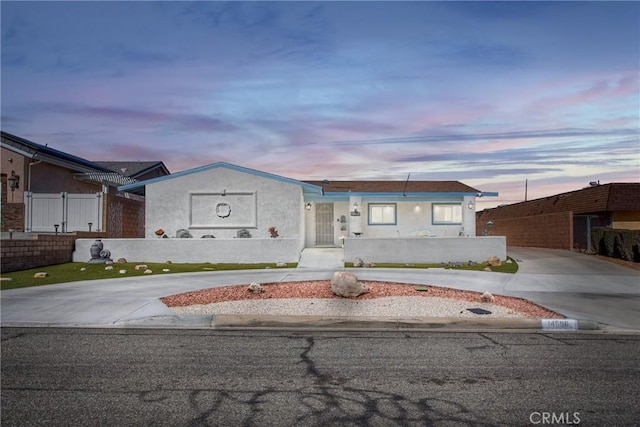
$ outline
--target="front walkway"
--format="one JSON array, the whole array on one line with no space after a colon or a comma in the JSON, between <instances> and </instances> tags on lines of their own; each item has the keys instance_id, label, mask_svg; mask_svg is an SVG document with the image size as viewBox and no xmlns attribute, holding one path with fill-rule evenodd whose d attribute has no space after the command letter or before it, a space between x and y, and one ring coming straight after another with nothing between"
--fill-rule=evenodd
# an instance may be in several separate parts
<instances>
[{"instance_id":1,"label":"front walkway","mask_svg":"<svg viewBox=\"0 0 640 427\"><path fill-rule=\"evenodd\" d=\"M326 270L331 269L340 270L344 269L344 252L343 248L305 248L302 252L297 269L311 269Z\"/></svg>"}]
</instances>

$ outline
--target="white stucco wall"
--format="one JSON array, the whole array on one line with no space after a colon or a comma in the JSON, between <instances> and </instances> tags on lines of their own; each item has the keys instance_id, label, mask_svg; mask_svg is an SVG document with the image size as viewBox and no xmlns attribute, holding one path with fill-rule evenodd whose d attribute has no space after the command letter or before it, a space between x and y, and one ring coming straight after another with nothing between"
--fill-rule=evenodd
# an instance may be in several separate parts
<instances>
[{"instance_id":1,"label":"white stucco wall","mask_svg":"<svg viewBox=\"0 0 640 427\"><path fill-rule=\"evenodd\" d=\"M369 200L364 198L359 202L361 217L351 217L349 238L354 236L352 231L358 227L354 222L359 220L363 237L413 237L417 235L428 235L442 237L458 237L461 232L465 236L475 236L475 208L469 209L467 205L469 201L474 201L473 197L460 198L456 199L441 199L430 201L387 202L381 199ZM462 223L449 225L432 224L432 209L433 203L462 203ZM397 225L369 225L369 205L377 203L395 203L397 207Z\"/></svg>"},{"instance_id":2,"label":"white stucco wall","mask_svg":"<svg viewBox=\"0 0 640 427\"><path fill-rule=\"evenodd\" d=\"M167 261L185 263L256 263L298 262L300 253L300 239L294 238L277 238L185 239L164 239L155 238L151 239L102 239L105 250L109 250L114 261L120 258L124 258L130 262L154 262L163 263ZM95 239L76 239L73 262L86 262L91 258L90 249Z\"/></svg>"},{"instance_id":3,"label":"white stucco wall","mask_svg":"<svg viewBox=\"0 0 640 427\"><path fill-rule=\"evenodd\" d=\"M496 256L502 260L506 260L506 238L502 236L492 236L488 237L425 237L403 238L350 238L345 240L344 255L346 262L352 262L357 256L366 262L389 263L429 263L452 262L483 262L492 256Z\"/></svg>"},{"instance_id":4,"label":"white stucco wall","mask_svg":"<svg viewBox=\"0 0 640 427\"><path fill-rule=\"evenodd\" d=\"M289 238L304 239L302 190L300 186L222 167L167 179L146 186L146 238L152 239L156 237L154 233L157 229L163 229L168 236L175 237L178 229L186 229L197 239L204 235L212 234L217 238L235 238L238 230L245 228L250 232L253 238L269 238L268 227L275 226L281 237ZM206 225L206 212L193 215L191 206L193 195L213 194L220 201L230 200L231 214L226 218L221 219L212 208L210 223ZM255 204L248 208L249 200L255 196ZM253 224L247 225L247 218L253 218ZM220 195L223 193L230 195L226 199ZM256 212L246 212L252 209Z\"/></svg>"}]
</instances>

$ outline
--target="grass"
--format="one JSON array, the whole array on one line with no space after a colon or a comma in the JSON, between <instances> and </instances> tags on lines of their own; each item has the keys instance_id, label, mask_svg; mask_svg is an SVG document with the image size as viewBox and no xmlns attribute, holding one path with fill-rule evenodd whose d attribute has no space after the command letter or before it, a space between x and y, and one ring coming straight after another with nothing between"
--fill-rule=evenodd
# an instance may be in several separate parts
<instances>
[{"instance_id":1,"label":"grass","mask_svg":"<svg viewBox=\"0 0 640 427\"><path fill-rule=\"evenodd\" d=\"M211 271L261 269L272 268L295 268L297 263L289 263L282 267L278 267L273 263L246 264L230 263L219 264L205 263L134 263L112 264L113 270L105 270L106 264L90 264L82 262L80 263L68 263L8 273L1 274L0 290L3 290L87 280L94 280L130 277L144 276L144 270L135 270L136 265L145 264L152 270L154 275L161 274L183 273ZM486 263L471 265L464 263L458 266L452 264L444 266L446 269L481 271L488 267L494 272L511 273L517 273L518 265L514 259L509 257L512 263L504 263L498 267L491 267ZM377 263L374 268L415 268L419 269L438 268L443 268L442 264L405 264ZM34 278L34 274L39 272L46 272L49 276L41 278ZM345 263L345 267L353 267L353 263ZM119 270L127 270L126 274L120 274ZM162 271L166 269L170 271Z\"/></svg>"},{"instance_id":2,"label":"grass","mask_svg":"<svg viewBox=\"0 0 640 427\"><path fill-rule=\"evenodd\" d=\"M105 270L106 264L90 264L81 262L54 265L32 269L1 274L0 290L4 290L86 280L94 280L130 277L145 276L144 270L135 270L135 265L145 264L152 270L154 275L165 274L213 271L259 269L274 268L295 268L298 263L289 263L282 267L278 267L273 263L245 264L230 263L226 264L198 263L117 263L111 264L113 270ZM34 274L39 272L46 272L49 276L41 278L34 278ZM120 274L119 270L127 270L126 274ZM11 280L4 279L9 277ZM162 271L166 269L170 271Z\"/></svg>"},{"instance_id":3,"label":"grass","mask_svg":"<svg viewBox=\"0 0 640 427\"><path fill-rule=\"evenodd\" d=\"M512 263L502 263L501 266L494 267L485 262L485 263L472 264L464 263L456 265L452 263L450 264L431 263L417 264L391 263L375 263L374 268L407 268L418 269L441 268L457 270L482 271L486 268L490 268L492 272L497 272L515 274L518 270L518 264L513 258L509 257L508 258ZM353 263L345 263L345 267L351 268L353 267Z\"/></svg>"}]
</instances>

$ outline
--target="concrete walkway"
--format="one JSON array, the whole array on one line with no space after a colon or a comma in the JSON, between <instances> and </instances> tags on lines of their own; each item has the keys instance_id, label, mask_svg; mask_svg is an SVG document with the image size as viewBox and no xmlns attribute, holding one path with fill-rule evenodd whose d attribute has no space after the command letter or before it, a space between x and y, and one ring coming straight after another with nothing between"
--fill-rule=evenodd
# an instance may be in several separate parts
<instances>
[{"instance_id":1,"label":"concrete walkway","mask_svg":"<svg viewBox=\"0 0 640 427\"><path fill-rule=\"evenodd\" d=\"M310 262L296 269L279 269L158 275L140 277L78 282L1 291L1 326L89 326L93 327L130 326L211 327L212 317L178 316L159 301L161 297L199 289L255 282L263 283L330 279L336 268L323 268ZM437 269L352 269L363 280L379 280L440 286L520 297L524 298L578 320L592 321L623 328L640 329L640 272L586 255L569 252L538 249L509 248L509 255L519 260L520 270L516 275L498 273Z\"/></svg>"},{"instance_id":2,"label":"concrete walkway","mask_svg":"<svg viewBox=\"0 0 640 427\"><path fill-rule=\"evenodd\" d=\"M297 268L300 269L307 269L324 270L328 269L333 270L338 270L344 268L344 252L343 248L305 248L302 252Z\"/></svg>"}]
</instances>

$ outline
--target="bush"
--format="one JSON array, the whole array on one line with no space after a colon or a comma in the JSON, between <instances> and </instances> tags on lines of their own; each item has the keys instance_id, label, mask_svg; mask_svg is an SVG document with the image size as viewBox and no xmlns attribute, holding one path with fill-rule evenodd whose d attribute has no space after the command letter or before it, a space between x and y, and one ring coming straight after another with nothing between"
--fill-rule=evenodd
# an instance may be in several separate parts
<instances>
[{"instance_id":1,"label":"bush","mask_svg":"<svg viewBox=\"0 0 640 427\"><path fill-rule=\"evenodd\" d=\"M594 248L597 248L597 253L601 255L618 258L629 261L640 262L640 230L617 230L602 228L594 228L592 231L592 243Z\"/></svg>"}]
</instances>

